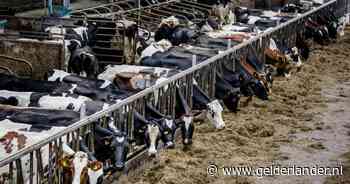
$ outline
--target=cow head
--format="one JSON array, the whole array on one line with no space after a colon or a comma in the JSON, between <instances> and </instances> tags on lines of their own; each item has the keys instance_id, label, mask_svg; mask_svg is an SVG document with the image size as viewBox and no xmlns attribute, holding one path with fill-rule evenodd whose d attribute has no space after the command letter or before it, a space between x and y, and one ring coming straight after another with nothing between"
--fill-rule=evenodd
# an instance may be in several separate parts
<instances>
[{"instance_id":1,"label":"cow head","mask_svg":"<svg viewBox=\"0 0 350 184\"><path fill-rule=\"evenodd\" d=\"M184 146L185 145L190 145L192 144L192 140L194 129L193 120L193 116L187 115L186 115L182 117L181 128L181 133Z\"/></svg>"},{"instance_id":2,"label":"cow head","mask_svg":"<svg viewBox=\"0 0 350 184\"><path fill-rule=\"evenodd\" d=\"M85 183L88 179L89 180L89 184L101 184L103 179L103 166L101 162L97 161L88 161L88 156L86 153L82 152L78 152L74 153L71 151L69 151L71 155L65 157L59 161L59 166L63 169L64 175L64 180L70 183L75 184Z\"/></svg>"},{"instance_id":3,"label":"cow head","mask_svg":"<svg viewBox=\"0 0 350 184\"><path fill-rule=\"evenodd\" d=\"M108 125L108 129L103 128L101 127L97 127L98 129L98 133L100 133L100 137L103 133L105 137L102 137L101 142L104 143L104 147L107 148L107 149L109 153L99 153L106 156L104 157L107 158L113 158L113 166L118 170L122 170L125 166L125 164L129 150L129 141L127 136L126 133L120 131L112 124L113 118L109 117L111 118L111 120Z\"/></svg>"},{"instance_id":4,"label":"cow head","mask_svg":"<svg viewBox=\"0 0 350 184\"><path fill-rule=\"evenodd\" d=\"M294 64L295 62L296 67L300 67L302 64L301 57L299 53L299 49L297 47L293 47L291 50L291 53L289 54L287 54L287 58L293 61Z\"/></svg>"},{"instance_id":5,"label":"cow head","mask_svg":"<svg viewBox=\"0 0 350 184\"><path fill-rule=\"evenodd\" d=\"M88 156L86 153L82 152L79 151L79 152L74 153L74 155L67 156L60 160L59 163L59 164L62 168L65 174L64 176L64 180L67 180L73 184L80 184L81 182L82 177L84 168L88 165Z\"/></svg>"},{"instance_id":6,"label":"cow head","mask_svg":"<svg viewBox=\"0 0 350 184\"><path fill-rule=\"evenodd\" d=\"M150 156L155 156L155 155L157 152L158 140L159 142L160 136L160 129L158 124L156 123L150 122L147 126L147 128L145 134L146 143L148 146L148 152Z\"/></svg>"},{"instance_id":7,"label":"cow head","mask_svg":"<svg viewBox=\"0 0 350 184\"><path fill-rule=\"evenodd\" d=\"M176 129L177 127L173 119L168 118L164 118L161 122L160 126L161 128L161 137L164 143L166 148L173 148L175 147L175 143L174 142Z\"/></svg>"},{"instance_id":8,"label":"cow head","mask_svg":"<svg viewBox=\"0 0 350 184\"><path fill-rule=\"evenodd\" d=\"M268 100L269 93L269 89L263 81L259 80L254 80L254 92L257 97L263 100Z\"/></svg>"},{"instance_id":9,"label":"cow head","mask_svg":"<svg viewBox=\"0 0 350 184\"><path fill-rule=\"evenodd\" d=\"M219 100L215 100L207 104L207 113L206 115L210 122L214 125L216 129L223 129L225 126L225 122L223 121L222 114L223 108L219 102L217 101Z\"/></svg>"},{"instance_id":10,"label":"cow head","mask_svg":"<svg viewBox=\"0 0 350 184\"><path fill-rule=\"evenodd\" d=\"M85 167L87 166L88 162L88 155L86 153L82 152L76 152L75 154L72 162L74 169L73 181L72 184L80 184L81 176L82 173Z\"/></svg>"},{"instance_id":11,"label":"cow head","mask_svg":"<svg viewBox=\"0 0 350 184\"><path fill-rule=\"evenodd\" d=\"M113 140L111 143L111 147L114 152L114 165L117 170L121 170L124 169L126 160L127 160L127 155L129 151L129 142L126 134L121 132L118 133L117 133L113 136Z\"/></svg>"},{"instance_id":12,"label":"cow head","mask_svg":"<svg viewBox=\"0 0 350 184\"><path fill-rule=\"evenodd\" d=\"M89 180L89 184L102 184L103 180L103 164L101 162L97 161L92 161L88 163L87 168L87 173Z\"/></svg>"}]
</instances>

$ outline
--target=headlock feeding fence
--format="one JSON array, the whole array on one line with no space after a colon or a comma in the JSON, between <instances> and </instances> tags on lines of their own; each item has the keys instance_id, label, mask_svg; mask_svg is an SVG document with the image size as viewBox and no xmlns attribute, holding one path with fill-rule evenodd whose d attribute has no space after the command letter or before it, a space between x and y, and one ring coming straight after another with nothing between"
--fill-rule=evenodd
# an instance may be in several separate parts
<instances>
[{"instance_id":1,"label":"headlock feeding fence","mask_svg":"<svg viewBox=\"0 0 350 184\"><path fill-rule=\"evenodd\" d=\"M86 117L83 116L80 121L51 136L45 140L29 146L7 157L0 160L1 173L6 173L1 176L6 177L10 183L23 183L27 180L31 183L62 183L62 170L58 165L58 161L63 152L62 147L63 143L68 143L75 150L79 150L79 141L81 138L89 140L88 147L90 151L94 151L94 135L93 131L96 124L105 126L108 117L114 117L114 123L117 128L123 131L127 132L128 139L134 140L133 129L133 111L136 110L142 114L145 114L145 104L151 102L164 114L174 117L175 113L176 90L180 89L183 93L187 102L192 106L193 78L196 78L200 86L208 93L210 97L214 97L214 90L216 74L221 72L221 68L223 65L231 67L235 70L238 58L245 56L251 52L257 52L263 58L264 49L268 46L271 37L283 41L289 46L294 46L296 41L296 35L304 31L304 23L308 18L316 16L328 10L335 11L338 16L344 16L348 11L348 0L333 0L277 26L254 37L249 40L234 46L200 63L196 63L196 56L193 57L193 66L172 76L167 80L143 90L113 105L107 109ZM133 160L144 153L145 147L139 147L133 144L129 145L130 152L128 156L129 161ZM129 162L128 168L132 169L134 162ZM48 151L48 155L43 156L44 150ZM27 168L22 168L25 161Z\"/></svg>"}]
</instances>

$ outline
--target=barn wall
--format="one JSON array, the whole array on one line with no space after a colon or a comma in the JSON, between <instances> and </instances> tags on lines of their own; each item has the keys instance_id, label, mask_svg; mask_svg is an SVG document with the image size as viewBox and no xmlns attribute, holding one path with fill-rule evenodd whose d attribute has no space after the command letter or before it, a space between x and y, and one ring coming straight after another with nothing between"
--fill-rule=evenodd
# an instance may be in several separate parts
<instances>
[{"instance_id":1,"label":"barn wall","mask_svg":"<svg viewBox=\"0 0 350 184\"><path fill-rule=\"evenodd\" d=\"M45 75L49 70L54 68L61 69L63 68L64 61L63 50L62 44L56 43L49 43L31 40L32 41L7 40L0 40L0 54L18 58L24 59L28 61L32 64L33 68L33 79L43 79ZM13 62L9 62L8 60L0 58L0 65L8 67L16 73L21 76L29 76L29 72L28 68L25 64Z\"/></svg>"}]
</instances>

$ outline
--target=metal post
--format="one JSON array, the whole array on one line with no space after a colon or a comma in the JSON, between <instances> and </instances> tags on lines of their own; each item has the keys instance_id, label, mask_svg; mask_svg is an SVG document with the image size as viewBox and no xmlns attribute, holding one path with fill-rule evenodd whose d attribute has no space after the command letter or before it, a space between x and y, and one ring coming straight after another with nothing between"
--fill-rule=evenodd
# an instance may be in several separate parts
<instances>
[{"instance_id":1,"label":"metal post","mask_svg":"<svg viewBox=\"0 0 350 184\"><path fill-rule=\"evenodd\" d=\"M197 63L197 56L196 55L192 55L192 66L196 65Z\"/></svg>"},{"instance_id":2,"label":"metal post","mask_svg":"<svg viewBox=\"0 0 350 184\"><path fill-rule=\"evenodd\" d=\"M87 104L83 103L80 109L80 119L83 119L86 115L86 105Z\"/></svg>"},{"instance_id":3,"label":"metal post","mask_svg":"<svg viewBox=\"0 0 350 184\"><path fill-rule=\"evenodd\" d=\"M230 39L228 39L228 44L227 49L230 49L232 44L232 40Z\"/></svg>"}]
</instances>

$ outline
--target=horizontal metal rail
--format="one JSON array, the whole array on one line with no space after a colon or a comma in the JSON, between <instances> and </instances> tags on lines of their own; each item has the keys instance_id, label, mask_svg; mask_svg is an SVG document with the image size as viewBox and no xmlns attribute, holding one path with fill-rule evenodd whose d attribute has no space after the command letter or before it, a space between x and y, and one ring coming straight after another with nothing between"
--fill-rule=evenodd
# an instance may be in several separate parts
<instances>
[{"instance_id":1,"label":"horizontal metal rail","mask_svg":"<svg viewBox=\"0 0 350 184\"><path fill-rule=\"evenodd\" d=\"M34 71L32 64L28 61L24 59L20 58L17 58L5 55L0 55L0 59L3 58L10 61L18 62L23 63L28 66L28 67L30 71L30 77L34 76L33 75L33 71Z\"/></svg>"}]
</instances>

